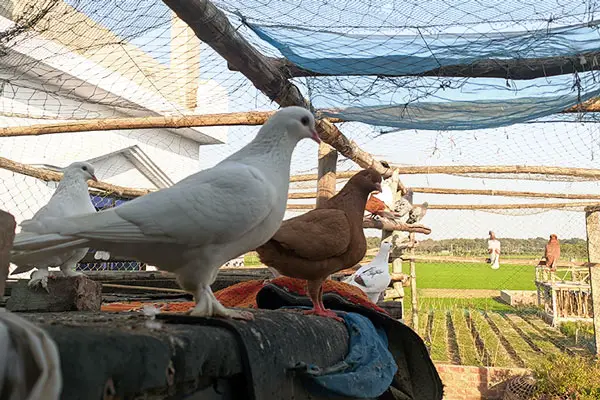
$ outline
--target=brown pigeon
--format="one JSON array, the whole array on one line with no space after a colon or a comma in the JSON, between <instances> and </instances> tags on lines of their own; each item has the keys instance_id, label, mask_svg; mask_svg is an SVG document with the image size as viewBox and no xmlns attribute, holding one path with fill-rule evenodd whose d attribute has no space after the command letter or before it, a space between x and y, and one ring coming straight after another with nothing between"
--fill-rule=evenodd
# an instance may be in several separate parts
<instances>
[{"instance_id":1,"label":"brown pigeon","mask_svg":"<svg viewBox=\"0 0 600 400\"><path fill-rule=\"evenodd\" d=\"M347 183L338 194L329 199L320 207L297 217L284 221L281 227L269 241L257 249L260 260L269 267L274 268L284 275L307 280L307 290L314 308L306 313L339 319L334 312L325 309L322 300L322 284L330 274L355 265L363 258L366 252L366 241L362 225L365 207L369 194L374 191L381 191L381 175L373 169L368 169L355 174Z\"/></svg>"},{"instance_id":2,"label":"brown pigeon","mask_svg":"<svg viewBox=\"0 0 600 400\"><path fill-rule=\"evenodd\" d=\"M560 256L560 245L556 234L551 234L550 239L545 248L545 254L544 256L546 260L546 267L552 270L556 270L556 264Z\"/></svg>"}]
</instances>

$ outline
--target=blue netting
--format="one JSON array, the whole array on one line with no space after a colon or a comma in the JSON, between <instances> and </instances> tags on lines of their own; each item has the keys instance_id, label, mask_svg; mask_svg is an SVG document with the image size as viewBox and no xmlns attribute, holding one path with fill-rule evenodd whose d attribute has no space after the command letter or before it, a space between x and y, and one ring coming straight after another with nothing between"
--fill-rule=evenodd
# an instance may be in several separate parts
<instances>
[{"instance_id":1,"label":"blue netting","mask_svg":"<svg viewBox=\"0 0 600 400\"><path fill-rule=\"evenodd\" d=\"M457 78L440 80L436 78L421 78L415 81L404 79L369 77L331 77L309 78L307 83L313 104L326 116L339 117L345 120L404 129L445 130L462 130L494 128L533 120L560 112L574 105L600 95L600 77L596 71L573 75L565 75L506 83L504 79L484 78L462 80Z\"/></svg>"},{"instance_id":2,"label":"blue netting","mask_svg":"<svg viewBox=\"0 0 600 400\"><path fill-rule=\"evenodd\" d=\"M323 115L397 129L464 130L493 128L531 121L554 114L600 94L600 88L595 71L523 80L510 80L510 68L506 68L507 78L459 78L431 72L449 66L467 67L477 62L487 62L492 69L497 60L518 62L522 71L529 66L539 71L541 65L561 59L568 65L572 59L591 70L598 68L596 54L600 49L600 21L595 18L600 6L593 2L569 3L562 0L433 0L428 2L383 0L326 2L306 0L299 3L289 0L240 1L216 0L220 7L226 10L241 34L268 56L282 56L303 69L328 76L295 78L294 82ZM418 76L427 72L432 76Z\"/></svg>"},{"instance_id":3,"label":"blue netting","mask_svg":"<svg viewBox=\"0 0 600 400\"><path fill-rule=\"evenodd\" d=\"M515 59L571 56L600 50L600 34L598 30L599 21L594 21L589 24L529 31L513 32L499 32L424 34L418 29L414 34L396 33L383 34L379 33L358 34L316 30L309 27L275 26L252 24L247 24L259 37L279 50L286 58L302 68L318 73L336 75L389 75L393 76L418 74L446 66L465 64L492 59Z\"/></svg>"}]
</instances>

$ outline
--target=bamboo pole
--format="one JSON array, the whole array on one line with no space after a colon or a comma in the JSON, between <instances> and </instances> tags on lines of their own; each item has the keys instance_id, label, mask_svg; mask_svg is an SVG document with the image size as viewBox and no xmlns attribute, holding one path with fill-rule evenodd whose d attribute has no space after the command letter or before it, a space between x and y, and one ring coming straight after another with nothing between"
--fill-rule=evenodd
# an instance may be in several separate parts
<instances>
[{"instance_id":1,"label":"bamboo pole","mask_svg":"<svg viewBox=\"0 0 600 400\"><path fill-rule=\"evenodd\" d=\"M428 209L447 210L485 210L530 209L558 209L571 208L600 207L600 202L564 202L559 203L526 203L504 204L429 204ZM314 204L287 204L287 210L310 210L315 208ZM395 228L392 230L405 230ZM410 227L414 225L406 225Z\"/></svg>"},{"instance_id":2,"label":"bamboo pole","mask_svg":"<svg viewBox=\"0 0 600 400\"><path fill-rule=\"evenodd\" d=\"M544 198L578 199L582 200L591 199L596 199L600 200L600 194L575 194L554 192L553 193L518 191L494 190L468 189L435 188L421 187L411 187L414 193L438 194L449 195L475 195L488 196L511 197ZM288 199L312 199L316 197L316 192L293 192L288 195Z\"/></svg>"},{"instance_id":3,"label":"bamboo pole","mask_svg":"<svg viewBox=\"0 0 600 400\"><path fill-rule=\"evenodd\" d=\"M316 199L316 204L318 208L321 205L328 199L335 195L336 191L336 175L337 155L337 151L327 144L323 142L320 143L318 151L318 175Z\"/></svg>"},{"instance_id":4,"label":"bamboo pole","mask_svg":"<svg viewBox=\"0 0 600 400\"><path fill-rule=\"evenodd\" d=\"M160 116L148 117L113 118L80 120L22 126L0 128L0 137L31 136L75 132L105 131L110 130L141 129L172 128L204 127L215 126L248 126L263 125L276 111L252 111L250 112L243 112L197 115ZM340 122L340 119L329 119L330 122Z\"/></svg>"},{"instance_id":5,"label":"bamboo pole","mask_svg":"<svg viewBox=\"0 0 600 400\"><path fill-rule=\"evenodd\" d=\"M116 130L147 129L172 129L196 127L229 126L252 126L263 125L276 111L249 111L228 113L159 116L89 119L67 121L0 128L0 137L37 136L51 134ZM592 99L586 102L569 108L563 113L596 112L600 112L600 99ZM321 119L331 124L344 121L339 118L326 118ZM318 109L315 114L319 115Z\"/></svg>"},{"instance_id":6,"label":"bamboo pole","mask_svg":"<svg viewBox=\"0 0 600 400\"><path fill-rule=\"evenodd\" d=\"M410 273L411 281L410 279L411 293L411 308L412 312L411 321L412 327L415 332L418 332L419 325L418 314L418 298L416 276L416 264L414 256L415 256L414 252L415 234L410 232L409 238L412 245L410 249Z\"/></svg>"},{"instance_id":7,"label":"bamboo pole","mask_svg":"<svg viewBox=\"0 0 600 400\"><path fill-rule=\"evenodd\" d=\"M578 207L579 208L583 207L583 208L591 206L600 206L600 203L596 202L566 202L562 203L540 203L510 204L464 204L460 205L452 204L429 204L428 209L449 210L491 210L514 209L558 209Z\"/></svg>"},{"instance_id":8,"label":"bamboo pole","mask_svg":"<svg viewBox=\"0 0 600 400\"><path fill-rule=\"evenodd\" d=\"M371 218L365 218L363 221L363 228L368 229L379 229L389 231L398 231L420 233L428 235L431 233L431 229L422 225L418 224L412 224L412 225L400 223L394 223L386 219L375 220Z\"/></svg>"},{"instance_id":9,"label":"bamboo pole","mask_svg":"<svg viewBox=\"0 0 600 400\"><path fill-rule=\"evenodd\" d=\"M523 166L517 165L495 166L472 166L393 166L394 169L398 169L400 174L473 174L477 173L484 174L536 174L558 176L567 176L592 179L600 179L600 169L573 168L567 167L537 166ZM316 174L304 174L291 176L290 182L304 182L318 179ZM347 179L359 171L353 171L337 172L338 179Z\"/></svg>"},{"instance_id":10,"label":"bamboo pole","mask_svg":"<svg viewBox=\"0 0 600 400\"><path fill-rule=\"evenodd\" d=\"M0 157L0 168L8 170L20 174L25 175L46 181L60 181L63 174L61 173L41 168L33 167L29 165L13 161L3 157ZM91 181L87 183L92 188L116 194L123 197L138 197L146 194L151 191L148 189L138 189L119 186L103 182L95 182Z\"/></svg>"},{"instance_id":11,"label":"bamboo pole","mask_svg":"<svg viewBox=\"0 0 600 400\"><path fill-rule=\"evenodd\" d=\"M434 188L418 187L413 187L412 190L416 193L438 194L459 195L478 195L489 196L512 197L544 198L580 199L600 199L600 194L580 194L560 193L556 192L552 193L537 192L519 191L495 190L467 189Z\"/></svg>"},{"instance_id":12,"label":"bamboo pole","mask_svg":"<svg viewBox=\"0 0 600 400\"><path fill-rule=\"evenodd\" d=\"M244 38L239 34L237 29L231 25L226 15L209 0L162 0L180 18L189 25L199 39L208 45L226 60L229 66L238 70L252 82L256 88L262 92L270 99L283 106L299 106L311 108L311 106L296 86L283 75L275 63L256 49ZM325 120L317 120L317 129L322 140L336 149L345 157L354 161L362 168L373 168L385 176L391 176L391 170L375 159L342 134L340 130L330 122Z\"/></svg>"}]
</instances>

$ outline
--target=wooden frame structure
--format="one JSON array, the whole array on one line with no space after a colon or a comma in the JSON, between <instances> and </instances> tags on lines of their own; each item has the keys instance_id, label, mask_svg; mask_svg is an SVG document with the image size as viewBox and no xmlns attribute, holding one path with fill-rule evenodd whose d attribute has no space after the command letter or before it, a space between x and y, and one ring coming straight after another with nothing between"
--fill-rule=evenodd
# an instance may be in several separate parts
<instances>
[{"instance_id":1,"label":"wooden frame structure","mask_svg":"<svg viewBox=\"0 0 600 400\"><path fill-rule=\"evenodd\" d=\"M544 311L543 317L552 325L556 326L568 321L587 321L591 322L593 317L593 310L591 288L589 281L589 267L560 267L555 271L551 271L544 266L537 266L535 283L537 291L537 297L538 305L542 307ZM567 279L569 274L571 279Z\"/></svg>"}]
</instances>

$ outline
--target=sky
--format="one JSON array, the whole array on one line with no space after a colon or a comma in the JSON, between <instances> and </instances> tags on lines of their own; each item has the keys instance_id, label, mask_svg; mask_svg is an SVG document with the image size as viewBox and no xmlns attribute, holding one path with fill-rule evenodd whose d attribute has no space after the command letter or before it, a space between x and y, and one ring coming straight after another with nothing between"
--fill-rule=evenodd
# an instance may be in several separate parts
<instances>
[{"instance_id":1,"label":"sky","mask_svg":"<svg viewBox=\"0 0 600 400\"><path fill-rule=\"evenodd\" d=\"M496 129L457 131L404 130L382 134L387 128L355 123L339 124L342 132L378 158L400 165L540 165L599 168L600 135L598 122L579 122L572 117L570 122L525 123ZM557 211L532 214L517 210L510 215L475 211L452 211L430 210L424 222L432 228L431 239L465 237L470 238L485 237L490 229L496 231L498 237L546 237L552 232L562 237L585 237L585 223L583 212ZM150 0L120 1L117 13L114 7L100 7L93 2L70 0L72 4L96 20L126 37L165 65L169 63L169 12L161 1ZM480 31L482 18L494 18L504 14L514 22L529 12L538 12L537 28L552 10L559 21L572 22L587 12L586 4L539 1L523 3L529 8L521 12L514 2L453 1L447 2L433 2L429 25L459 17L460 8L473 19L468 21ZM459 177L444 175L406 175L401 177L405 186L518 190L570 193L600 193L599 182L560 182ZM226 63L204 44L201 49L200 80L214 80L229 90L229 111L269 110L278 108L240 74L228 71ZM208 168L244 145L254 136L259 127L230 127L227 144L202 147L200 151L200 168ZM417 193L414 201L449 204L534 203L535 199L479 196L426 195ZM517 87L528 84L494 80L485 91L480 87L468 91L459 88L450 96L455 100L476 100L491 97L509 98L515 95ZM257 20L269 20L270 14L285 13L293 14L290 1L269 2L261 8L258 1L248 0L240 2L217 1L229 9L246 6L244 12ZM401 22L392 18L399 15L422 24L425 17L414 13L421 7L419 2L393 2L369 1L368 6L387 14L385 21L393 25ZM293 173L312 172L316 166L317 145L305 140L295 150L292 167ZM357 21L352 9L363 3L350 1L335 3L348 5L337 21L339 27L359 23L368 25L373 13L364 12L363 20ZM353 97L343 97L346 92L334 87L323 86L306 95L325 96L330 104L352 101ZM303 1L294 19L297 24L308 23L304 17L314 12L313 26L318 26L322 13L316 13L319 1ZM391 100L390 94L371 93L356 101ZM253 36L252 42L271 55L274 49ZM545 84L527 94L534 96L549 90L551 81L547 80ZM355 164L340 161L339 170L358 169ZM481 7L480 14L465 11L466 6ZM443 14L444 4L453 4L452 13ZM508 29L511 22L501 23L494 29ZM585 20L593 19L593 15L585 15ZM573 79L569 75L564 81L568 83ZM240 33L249 34L242 26ZM521 22L512 26L522 26L526 22Z\"/></svg>"}]
</instances>

